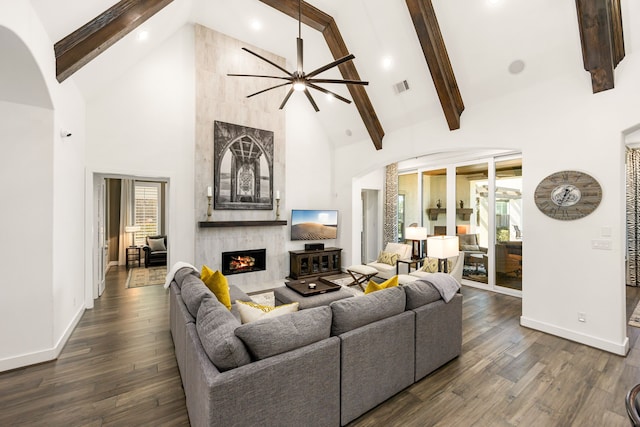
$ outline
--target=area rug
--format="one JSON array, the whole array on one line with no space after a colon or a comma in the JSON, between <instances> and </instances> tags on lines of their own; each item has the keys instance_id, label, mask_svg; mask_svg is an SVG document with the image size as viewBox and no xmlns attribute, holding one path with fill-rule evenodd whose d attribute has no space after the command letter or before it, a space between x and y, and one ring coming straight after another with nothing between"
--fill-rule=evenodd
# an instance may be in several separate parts
<instances>
[{"instance_id":1,"label":"area rug","mask_svg":"<svg viewBox=\"0 0 640 427\"><path fill-rule=\"evenodd\" d=\"M640 301L637 306L635 308L628 322L629 325L635 327L639 327L640 329Z\"/></svg>"},{"instance_id":2,"label":"area rug","mask_svg":"<svg viewBox=\"0 0 640 427\"><path fill-rule=\"evenodd\" d=\"M166 266L156 266L158 267L140 268L134 268L130 269L126 283L126 288L132 288L156 285L164 285L167 272Z\"/></svg>"}]
</instances>

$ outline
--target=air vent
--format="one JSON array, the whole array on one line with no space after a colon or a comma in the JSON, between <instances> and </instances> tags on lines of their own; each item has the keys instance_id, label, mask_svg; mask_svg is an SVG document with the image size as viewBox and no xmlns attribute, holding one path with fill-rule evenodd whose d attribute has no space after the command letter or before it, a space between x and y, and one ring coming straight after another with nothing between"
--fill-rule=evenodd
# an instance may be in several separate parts
<instances>
[{"instance_id":1,"label":"air vent","mask_svg":"<svg viewBox=\"0 0 640 427\"><path fill-rule=\"evenodd\" d=\"M397 94L399 94L406 91L410 88L406 79L394 85L394 89Z\"/></svg>"}]
</instances>

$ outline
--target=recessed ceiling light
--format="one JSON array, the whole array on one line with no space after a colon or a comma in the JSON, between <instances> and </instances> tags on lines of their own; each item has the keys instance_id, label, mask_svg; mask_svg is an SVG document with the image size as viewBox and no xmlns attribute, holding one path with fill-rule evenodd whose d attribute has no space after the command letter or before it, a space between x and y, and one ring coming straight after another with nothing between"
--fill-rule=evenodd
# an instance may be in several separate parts
<instances>
[{"instance_id":1,"label":"recessed ceiling light","mask_svg":"<svg viewBox=\"0 0 640 427\"><path fill-rule=\"evenodd\" d=\"M382 65L383 69L388 70L392 68L393 64L393 58L390 56L386 56L382 58Z\"/></svg>"},{"instance_id":2,"label":"recessed ceiling light","mask_svg":"<svg viewBox=\"0 0 640 427\"><path fill-rule=\"evenodd\" d=\"M250 26L254 31L258 31L262 29L262 24L259 20L255 19L254 19L250 22Z\"/></svg>"},{"instance_id":3,"label":"recessed ceiling light","mask_svg":"<svg viewBox=\"0 0 640 427\"><path fill-rule=\"evenodd\" d=\"M140 41L144 41L148 39L149 35L149 32L146 30L140 30L137 35L137 39Z\"/></svg>"},{"instance_id":4,"label":"recessed ceiling light","mask_svg":"<svg viewBox=\"0 0 640 427\"><path fill-rule=\"evenodd\" d=\"M326 96L327 101L329 102L333 102L334 98L334 97L331 93L327 93Z\"/></svg>"},{"instance_id":5,"label":"recessed ceiling light","mask_svg":"<svg viewBox=\"0 0 640 427\"><path fill-rule=\"evenodd\" d=\"M351 137L352 135L352 131L350 129L346 129L345 132L346 136Z\"/></svg>"},{"instance_id":6,"label":"recessed ceiling light","mask_svg":"<svg viewBox=\"0 0 640 427\"><path fill-rule=\"evenodd\" d=\"M508 69L510 73L515 75L520 73L524 70L525 66L525 65L524 61L520 60L515 60L509 65Z\"/></svg>"}]
</instances>

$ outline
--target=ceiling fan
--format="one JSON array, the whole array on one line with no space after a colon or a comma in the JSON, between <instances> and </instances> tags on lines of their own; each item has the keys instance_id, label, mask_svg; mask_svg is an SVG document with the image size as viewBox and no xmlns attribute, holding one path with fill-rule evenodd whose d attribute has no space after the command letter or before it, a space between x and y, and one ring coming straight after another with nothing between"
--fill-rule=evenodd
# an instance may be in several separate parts
<instances>
[{"instance_id":1,"label":"ceiling fan","mask_svg":"<svg viewBox=\"0 0 640 427\"><path fill-rule=\"evenodd\" d=\"M247 96L247 98L284 86L292 85L278 109L283 109L289 99L294 91L303 91L317 113L319 109L309 90L311 88L328 95L330 95L346 103L351 103L351 101L335 93L317 85L317 83L345 84L350 85L368 85L367 81L313 78L319 74L346 62L353 60L355 56L350 54L334 61L307 74L303 72L303 40L301 37L301 0L299 0L298 15L297 59L297 66L295 71L290 72L277 64L262 56L244 47L242 49L266 62L287 74L287 76L277 76L242 74L226 74L230 76L270 78L275 79L286 80L286 82L254 93Z\"/></svg>"}]
</instances>

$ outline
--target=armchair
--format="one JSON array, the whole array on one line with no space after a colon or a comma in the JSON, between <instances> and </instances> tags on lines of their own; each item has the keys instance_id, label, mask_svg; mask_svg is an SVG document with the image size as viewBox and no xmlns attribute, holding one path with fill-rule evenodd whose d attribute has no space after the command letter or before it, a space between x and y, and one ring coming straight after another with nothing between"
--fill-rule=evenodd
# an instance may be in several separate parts
<instances>
[{"instance_id":1,"label":"armchair","mask_svg":"<svg viewBox=\"0 0 640 427\"><path fill-rule=\"evenodd\" d=\"M496 272L502 274L513 274L518 278L522 272L522 249L521 242L507 242L500 244L496 244L495 255Z\"/></svg>"},{"instance_id":2,"label":"armchair","mask_svg":"<svg viewBox=\"0 0 640 427\"><path fill-rule=\"evenodd\" d=\"M382 262L381 257L377 260L366 265L374 268L379 271L376 276L386 280L396 275L396 268L397 260L392 264ZM397 259L410 259L413 251L412 245L397 243L387 243L383 253L397 254Z\"/></svg>"},{"instance_id":3,"label":"armchair","mask_svg":"<svg viewBox=\"0 0 640 427\"><path fill-rule=\"evenodd\" d=\"M143 247L145 255L145 268L147 268L151 265L167 265L167 236L163 235L159 235L157 236L146 236L146 243Z\"/></svg>"},{"instance_id":4,"label":"armchair","mask_svg":"<svg viewBox=\"0 0 640 427\"><path fill-rule=\"evenodd\" d=\"M458 234L459 240L459 250L464 253L464 265L477 265L478 261L472 257L473 254L480 255L486 255L489 249L484 247L479 246L477 234ZM483 256L482 258L484 266L486 272L486 257Z\"/></svg>"}]
</instances>

